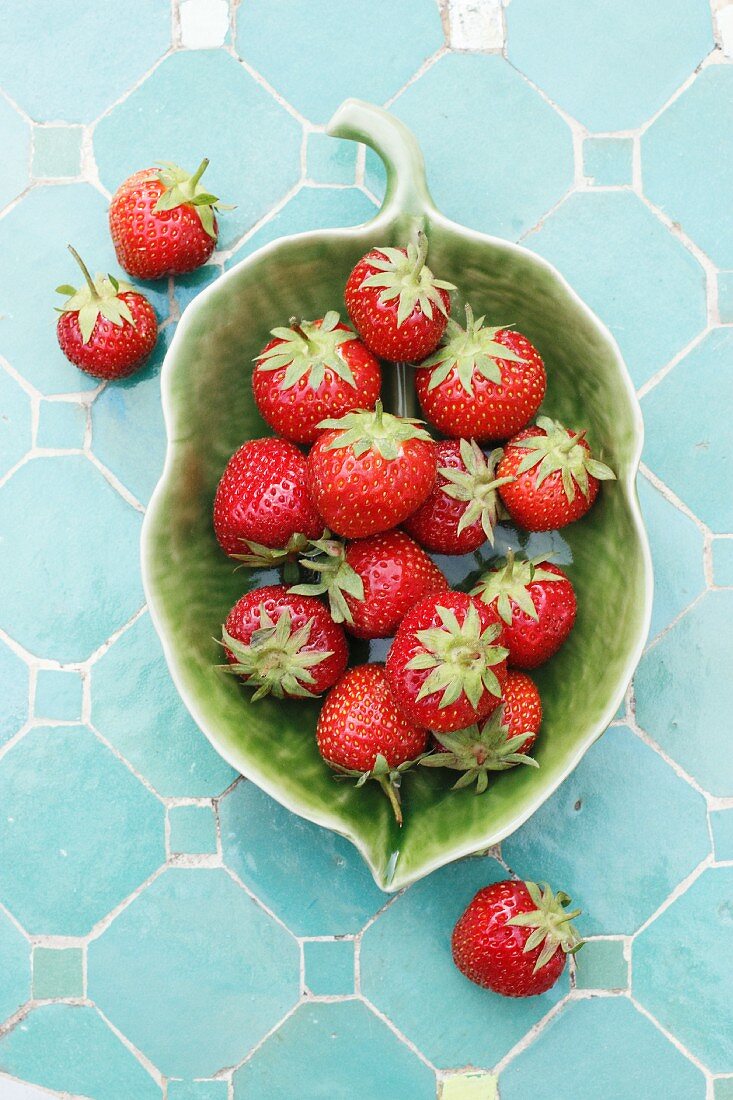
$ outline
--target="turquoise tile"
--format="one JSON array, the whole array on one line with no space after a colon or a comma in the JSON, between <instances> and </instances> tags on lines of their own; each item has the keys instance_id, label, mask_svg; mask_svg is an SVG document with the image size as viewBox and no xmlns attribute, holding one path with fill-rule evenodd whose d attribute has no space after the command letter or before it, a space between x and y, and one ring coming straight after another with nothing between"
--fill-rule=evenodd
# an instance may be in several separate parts
<instances>
[{"instance_id":1,"label":"turquoise tile","mask_svg":"<svg viewBox=\"0 0 733 1100\"><path fill-rule=\"evenodd\" d=\"M733 637L729 628L733 611L733 591L709 591L643 658L635 676L636 712L637 721L667 753L713 795L733 796L733 756L730 751L729 716L733 707L733 680L729 674L733 663Z\"/></svg>"},{"instance_id":2,"label":"turquoise tile","mask_svg":"<svg viewBox=\"0 0 733 1100\"><path fill-rule=\"evenodd\" d=\"M30 137L28 125L7 101L0 95L0 140L3 150L3 170L0 182L0 210L22 192L29 182ZM4 56L3 70L6 61Z\"/></svg>"},{"instance_id":3,"label":"turquoise tile","mask_svg":"<svg viewBox=\"0 0 733 1100\"><path fill-rule=\"evenodd\" d=\"M645 193L673 219L723 269L733 269L733 227L722 213L733 201L733 144L725 138L733 129L733 69L725 64L707 67L698 75L692 85L662 114L642 137L642 169Z\"/></svg>"},{"instance_id":4,"label":"turquoise tile","mask_svg":"<svg viewBox=\"0 0 733 1100\"><path fill-rule=\"evenodd\" d=\"M576 989L624 990L628 987L629 969L628 961L624 956L624 943L620 940L609 940L591 939L586 941L582 949L575 957L576 973Z\"/></svg>"},{"instance_id":5,"label":"turquoise tile","mask_svg":"<svg viewBox=\"0 0 733 1100\"><path fill-rule=\"evenodd\" d=\"M350 995L354 993L354 942L350 940L332 940L330 941L305 941L303 945L305 965L305 983L312 994L319 996Z\"/></svg>"},{"instance_id":6,"label":"turquoise tile","mask_svg":"<svg viewBox=\"0 0 733 1100\"><path fill-rule=\"evenodd\" d=\"M15 579L0 592L0 625L17 641L36 655L64 662L83 661L142 605L143 597L139 573L138 546L141 516L128 505L84 456L69 456L35 459L22 466L0 491L0 573ZM73 516L84 517L86 522L69 522Z\"/></svg>"},{"instance_id":7,"label":"turquoise tile","mask_svg":"<svg viewBox=\"0 0 733 1100\"><path fill-rule=\"evenodd\" d=\"M729 587L733 586L733 537L715 538L712 543L713 563L713 580L716 585Z\"/></svg>"},{"instance_id":8,"label":"turquoise tile","mask_svg":"<svg viewBox=\"0 0 733 1100\"><path fill-rule=\"evenodd\" d=\"M357 146L353 141L337 140L322 132L312 131L307 134L306 156L307 174L308 179L316 183L353 184L355 180Z\"/></svg>"},{"instance_id":9,"label":"turquoise tile","mask_svg":"<svg viewBox=\"0 0 733 1100\"><path fill-rule=\"evenodd\" d=\"M161 474L166 451L166 436L161 405L160 382L160 369L175 328L169 325L159 333L157 343L151 358L141 371L131 377L107 386L94 402L91 411L93 452L100 460L142 504L147 504Z\"/></svg>"},{"instance_id":10,"label":"turquoise tile","mask_svg":"<svg viewBox=\"0 0 733 1100\"><path fill-rule=\"evenodd\" d=\"M443 1068L467 1065L488 1068L496 1064L568 991L567 970L555 987L541 996L524 999L507 999L470 983L455 967L451 953L451 934L456 921L480 887L507 877L506 872L494 859L482 858L466 860L444 867L397 898L364 933L360 952L361 990L436 1067Z\"/></svg>"},{"instance_id":11,"label":"turquoise tile","mask_svg":"<svg viewBox=\"0 0 733 1100\"><path fill-rule=\"evenodd\" d=\"M162 1092L160 1087L121 1041L111 1031L94 1007L50 1004L37 1007L14 1029L0 1038L0 1070L46 1088L102 1100L161 1100Z\"/></svg>"},{"instance_id":12,"label":"turquoise tile","mask_svg":"<svg viewBox=\"0 0 733 1100\"><path fill-rule=\"evenodd\" d=\"M322 1100L326 1097L347 1097L351 1100L372 1100L376 1097L416 1100L435 1100L435 1075L362 1003L350 1001L339 1003L304 1004L234 1075L234 1100L265 1097L269 1100Z\"/></svg>"},{"instance_id":13,"label":"turquoise tile","mask_svg":"<svg viewBox=\"0 0 733 1100\"><path fill-rule=\"evenodd\" d=\"M506 9L509 60L539 85L555 102L594 132L636 128L658 110L714 46L708 0L649 0L641 6L636 0L615 0L612 12L605 5L579 0L557 0L550 6L542 0L514 0Z\"/></svg>"},{"instance_id":14,"label":"turquoise tile","mask_svg":"<svg viewBox=\"0 0 733 1100\"><path fill-rule=\"evenodd\" d=\"M572 774L528 822L504 842L502 852L512 870L524 878L545 880L570 894L575 904L583 909L581 931L588 935L633 933L707 854L710 846L704 798L694 791L651 749L625 727L613 727L589 751ZM629 851L636 853L632 862L628 857Z\"/></svg>"},{"instance_id":15,"label":"turquoise tile","mask_svg":"<svg viewBox=\"0 0 733 1100\"><path fill-rule=\"evenodd\" d=\"M91 0L78 0L71 15L65 5L51 0L36 0L31 6L23 0L6 0L0 25L0 52L3 57L3 88L37 121L91 122L145 73L170 45L170 11L157 0L129 0L123 5L101 4Z\"/></svg>"},{"instance_id":16,"label":"turquoise tile","mask_svg":"<svg viewBox=\"0 0 733 1100\"><path fill-rule=\"evenodd\" d=\"M583 173L597 186L623 186L632 184L632 170L633 140L629 138L612 138L589 136L583 141Z\"/></svg>"},{"instance_id":17,"label":"turquoise tile","mask_svg":"<svg viewBox=\"0 0 733 1100\"><path fill-rule=\"evenodd\" d=\"M28 718L29 708L29 674L27 665L1 641L0 643L0 694L3 700L3 705L0 709L0 746L16 734Z\"/></svg>"},{"instance_id":18,"label":"turquoise tile","mask_svg":"<svg viewBox=\"0 0 733 1100\"><path fill-rule=\"evenodd\" d=\"M714 1100L733 1100L733 1077L727 1077L714 1080L713 1085L713 1092Z\"/></svg>"},{"instance_id":19,"label":"turquoise tile","mask_svg":"<svg viewBox=\"0 0 733 1100\"><path fill-rule=\"evenodd\" d=\"M343 19L334 20L334 11L328 0L249 0L237 10L236 48L240 56L253 65L302 115L316 123L325 123L342 100L351 95L379 103L393 95L444 42L440 16L434 0L393 0L377 14L370 0L351 0Z\"/></svg>"},{"instance_id":20,"label":"turquoise tile","mask_svg":"<svg viewBox=\"0 0 733 1100\"><path fill-rule=\"evenodd\" d=\"M148 877L164 860L163 807L86 727L34 728L0 760L0 899L30 934L81 936Z\"/></svg>"},{"instance_id":21,"label":"turquoise tile","mask_svg":"<svg viewBox=\"0 0 733 1100\"><path fill-rule=\"evenodd\" d=\"M2 476L17 463L31 447L31 418L30 401L28 395L6 371L0 367L0 408L3 412L0 416L0 476Z\"/></svg>"},{"instance_id":22,"label":"turquoise tile","mask_svg":"<svg viewBox=\"0 0 733 1100\"><path fill-rule=\"evenodd\" d=\"M723 271L718 273L717 281L718 293L718 306L721 323L733 323L733 271Z\"/></svg>"},{"instance_id":23,"label":"turquoise tile","mask_svg":"<svg viewBox=\"0 0 733 1100\"><path fill-rule=\"evenodd\" d=\"M92 723L155 788L164 797L202 797L218 795L230 785L236 774L211 747L186 710L172 682L158 637L147 613L121 636L92 668Z\"/></svg>"},{"instance_id":24,"label":"turquoise tile","mask_svg":"<svg viewBox=\"0 0 733 1100\"><path fill-rule=\"evenodd\" d=\"M122 179L146 163L155 163L162 159L174 161L191 170L207 155L211 163L206 175L207 186L224 201L237 206L220 217L220 246L230 248L246 229L264 215L300 177L301 126L266 92L232 56L222 50L177 52L166 59L141 86L99 123L94 132L94 150L102 182L113 192ZM214 119L228 119L227 125L211 125Z\"/></svg>"},{"instance_id":25,"label":"turquoise tile","mask_svg":"<svg viewBox=\"0 0 733 1100\"><path fill-rule=\"evenodd\" d=\"M571 133L565 122L500 55L447 54L399 97L391 109L413 129L421 142L427 165L428 181L435 201L444 214L473 228L515 239L531 228L571 185L573 178L573 153ZM367 156L367 185L381 196L383 189L381 164L373 154ZM480 106L480 115L466 108L467 97ZM466 97L456 94L456 89L466 89Z\"/></svg>"},{"instance_id":26,"label":"turquoise tile","mask_svg":"<svg viewBox=\"0 0 733 1100\"><path fill-rule=\"evenodd\" d=\"M296 935L318 936L355 934L388 899L376 886L364 862L353 846L343 838L290 813L249 781L237 785L220 803L221 837L225 861L257 896L283 920Z\"/></svg>"},{"instance_id":27,"label":"turquoise tile","mask_svg":"<svg viewBox=\"0 0 733 1100\"><path fill-rule=\"evenodd\" d=\"M27 940L7 916L0 910L0 971L2 978L0 985L0 1025L13 1014L30 998L31 992L30 963L30 946Z\"/></svg>"},{"instance_id":28,"label":"turquoise tile","mask_svg":"<svg viewBox=\"0 0 733 1100\"><path fill-rule=\"evenodd\" d=\"M87 423L87 414L85 406L77 401L58 401L42 400L40 404L37 437L37 447L47 449L69 449L80 450L83 446Z\"/></svg>"},{"instance_id":29,"label":"turquoise tile","mask_svg":"<svg viewBox=\"0 0 733 1100\"><path fill-rule=\"evenodd\" d=\"M296 943L222 870L172 868L158 878L118 916L100 938L90 943L88 958L89 995L111 1021L167 1076L206 1077L240 1061L297 1001L299 981L299 951Z\"/></svg>"},{"instance_id":30,"label":"turquoise tile","mask_svg":"<svg viewBox=\"0 0 733 1100\"><path fill-rule=\"evenodd\" d=\"M713 839L714 858L720 862L733 861L733 809L710 810L710 820Z\"/></svg>"},{"instance_id":31,"label":"turquoise tile","mask_svg":"<svg viewBox=\"0 0 733 1100\"><path fill-rule=\"evenodd\" d=\"M181 313L195 297L212 282L222 274L222 267L218 264L211 264L206 265L187 275L177 277L175 281L174 294Z\"/></svg>"},{"instance_id":32,"label":"turquoise tile","mask_svg":"<svg viewBox=\"0 0 733 1100\"><path fill-rule=\"evenodd\" d=\"M33 952L33 995L35 999L81 998L83 994L83 958L81 948L51 948L36 945Z\"/></svg>"},{"instance_id":33,"label":"turquoise tile","mask_svg":"<svg viewBox=\"0 0 733 1100\"><path fill-rule=\"evenodd\" d=\"M170 807L168 812L170 849L171 853L209 854L217 852L216 823L212 806L187 805Z\"/></svg>"},{"instance_id":34,"label":"turquoise tile","mask_svg":"<svg viewBox=\"0 0 733 1100\"><path fill-rule=\"evenodd\" d=\"M665 228L632 192L617 192L588 192L572 195L525 243L557 266L576 291L609 327L618 341L635 383L640 386L685 346L706 324L706 294L703 268Z\"/></svg>"},{"instance_id":35,"label":"turquoise tile","mask_svg":"<svg viewBox=\"0 0 733 1100\"><path fill-rule=\"evenodd\" d=\"M644 399L642 405L646 426L645 462L713 531L723 533L733 531L733 440L727 408L733 397L733 372L730 367L733 350L733 329L719 328L714 330L681 361ZM675 446L669 446L669 423L675 424ZM695 401L695 415L689 415L691 394Z\"/></svg>"},{"instance_id":36,"label":"turquoise tile","mask_svg":"<svg viewBox=\"0 0 733 1100\"><path fill-rule=\"evenodd\" d=\"M654 568L654 598L649 638L653 638L684 610L706 587L703 557L703 534L693 521L671 503L641 475L636 481L643 515L650 541Z\"/></svg>"},{"instance_id":37,"label":"turquoise tile","mask_svg":"<svg viewBox=\"0 0 733 1100\"><path fill-rule=\"evenodd\" d=\"M585 999L569 1004L542 1031L526 1050L522 1051L500 1075L499 1085L501 1100L555 1100L560 1095L579 1100L656 1100L664 1096L678 1100L706 1100L705 1076L671 1044L651 1021L647 1020L624 996Z\"/></svg>"},{"instance_id":38,"label":"turquoise tile","mask_svg":"<svg viewBox=\"0 0 733 1100\"><path fill-rule=\"evenodd\" d=\"M227 1100L228 1094L228 1082L224 1080L202 1080L192 1081L168 1080L167 1100Z\"/></svg>"},{"instance_id":39,"label":"turquoise tile","mask_svg":"<svg viewBox=\"0 0 733 1100\"><path fill-rule=\"evenodd\" d=\"M729 995L733 984L733 867L708 869L635 940L633 947L633 994L685 1047L714 1073L733 1073L733 1001Z\"/></svg>"},{"instance_id":40,"label":"turquoise tile","mask_svg":"<svg viewBox=\"0 0 733 1100\"><path fill-rule=\"evenodd\" d=\"M33 132L33 154L31 171L34 178L38 179L59 178L72 178L80 175L83 129L79 126L35 126Z\"/></svg>"},{"instance_id":41,"label":"turquoise tile","mask_svg":"<svg viewBox=\"0 0 733 1100\"><path fill-rule=\"evenodd\" d=\"M81 674L74 670L48 669L39 669L37 673L34 713L35 719L47 719L74 722L81 720L83 686Z\"/></svg>"}]
</instances>

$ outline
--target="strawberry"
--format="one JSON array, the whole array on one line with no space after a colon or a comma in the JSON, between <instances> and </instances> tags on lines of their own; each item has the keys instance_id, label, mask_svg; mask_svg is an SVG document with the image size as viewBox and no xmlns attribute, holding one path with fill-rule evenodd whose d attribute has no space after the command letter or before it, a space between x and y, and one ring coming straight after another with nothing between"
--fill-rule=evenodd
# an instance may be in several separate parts
<instances>
[{"instance_id":1,"label":"strawberry","mask_svg":"<svg viewBox=\"0 0 733 1100\"><path fill-rule=\"evenodd\" d=\"M495 476L496 466L503 453L499 448L486 457L475 441L461 440L438 441L435 446L438 470L436 482L426 501L404 521L404 528L430 552L452 555L471 553L488 540L493 546L493 532L497 521L498 489L503 482Z\"/></svg>"},{"instance_id":2,"label":"strawberry","mask_svg":"<svg viewBox=\"0 0 733 1100\"><path fill-rule=\"evenodd\" d=\"M503 880L479 890L457 922L452 935L452 954L457 968L472 982L508 997L527 997L545 992L555 984L564 969L567 955L576 953L583 943L571 922L581 911L565 912L571 900L566 893L553 894L549 886L543 888L532 882Z\"/></svg>"},{"instance_id":3,"label":"strawberry","mask_svg":"<svg viewBox=\"0 0 733 1100\"><path fill-rule=\"evenodd\" d=\"M327 417L338 418L357 408L373 409L382 385L379 362L352 331L340 322L337 312L330 311L322 318L312 322L291 320L291 328L278 327L272 330L273 338L256 358L252 381L255 400L260 413L275 432L295 442L313 443L321 432L316 425Z\"/></svg>"},{"instance_id":4,"label":"strawberry","mask_svg":"<svg viewBox=\"0 0 733 1100\"><path fill-rule=\"evenodd\" d=\"M385 531L400 523L425 501L436 478L435 445L419 421L384 413L379 400L374 411L362 410L352 412L337 420L327 419L318 424L323 432L312 448L308 460L308 486L315 505L331 530L346 538L359 538Z\"/></svg>"},{"instance_id":5,"label":"strawberry","mask_svg":"<svg viewBox=\"0 0 733 1100\"><path fill-rule=\"evenodd\" d=\"M264 438L246 442L231 457L217 487L214 503L213 519L216 536L223 550L232 557L240 557L243 564L254 567L271 565L288 558L304 546L307 539L317 538L323 532L324 524L315 509L307 490L306 479L306 459L298 448L290 442L273 438Z\"/></svg>"},{"instance_id":6,"label":"strawberry","mask_svg":"<svg viewBox=\"0 0 733 1100\"><path fill-rule=\"evenodd\" d=\"M66 284L58 287L56 291L67 296L57 323L57 338L62 352L73 364L94 377L109 380L127 377L143 365L154 348L157 338L157 318L147 298L124 282L120 282L111 275L98 275L93 279L78 253L68 246L84 275L85 284L80 290Z\"/></svg>"},{"instance_id":7,"label":"strawberry","mask_svg":"<svg viewBox=\"0 0 733 1100\"><path fill-rule=\"evenodd\" d=\"M199 183L209 162L205 158L192 176L176 165L166 162L159 168L149 168L137 172L122 183L111 200L109 212L110 231L119 263L131 276L142 279L153 279L190 272L203 265L213 252L217 241L218 227L214 211L227 209Z\"/></svg>"},{"instance_id":8,"label":"strawberry","mask_svg":"<svg viewBox=\"0 0 733 1100\"><path fill-rule=\"evenodd\" d=\"M428 244L426 235L421 230L416 243L411 243L405 248L374 248L356 264L346 283L345 302L351 320L365 344L374 354L392 361L417 362L434 350L444 331L450 310L450 297L448 292L456 289L453 284L435 278L426 264Z\"/></svg>"},{"instance_id":9,"label":"strawberry","mask_svg":"<svg viewBox=\"0 0 733 1100\"><path fill-rule=\"evenodd\" d=\"M351 668L328 694L320 713L316 733L318 750L325 761L341 774L357 777L357 786L362 786L369 778L377 781L388 796L398 824L402 824L399 790L402 773L426 750L428 731L416 727L400 712L390 691L382 664L367 664Z\"/></svg>"},{"instance_id":10,"label":"strawberry","mask_svg":"<svg viewBox=\"0 0 733 1100\"><path fill-rule=\"evenodd\" d=\"M574 624L576 613L576 600L572 583L562 569L540 557L529 560L516 560L512 551L508 551L505 562L499 563L481 577L471 594L480 597L484 602L495 606L505 625L504 632L505 644L509 652L509 664L516 668L531 669L541 665L556 653L568 636Z\"/></svg>"},{"instance_id":11,"label":"strawberry","mask_svg":"<svg viewBox=\"0 0 733 1100\"><path fill-rule=\"evenodd\" d=\"M448 582L443 574L427 555L410 537L397 529L345 544L339 540L326 537L311 544L311 550L301 559L301 564L318 575L318 583L296 585L291 591L314 595L328 593L332 618L338 622L344 622L349 633L363 639L385 638L393 636L406 613L421 599L429 594L448 590Z\"/></svg>"},{"instance_id":12,"label":"strawberry","mask_svg":"<svg viewBox=\"0 0 733 1100\"><path fill-rule=\"evenodd\" d=\"M452 788L459 789L476 783L476 794L483 793L487 788L489 771L501 771L522 764L538 767L537 762L528 755L534 744L542 721L542 707L539 692L531 679L523 673L510 671L505 681L501 706L494 710L484 722L456 732L434 734L440 750L421 759L421 764L430 767L443 767L463 772Z\"/></svg>"},{"instance_id":13,"label":"strawberry","mask_svg":"<svg viewBox=\"0 0 733 1100\"><path fill-rule=\"evenodd\" d=\"M281 585L272 585L253 590L240 598L231 610L223 626L222 636L230 671L240 676L250 686L256 687L253 701L268 694L289 698L317 696L333 686L346 669L348 650L343 628L334 623L323 604L312 597L294 595Z\"/></svg>"},{"instance_id":14,"label":"strawberry","mask_svg":"<svg viewBox=\"0 0 733 1100\"><path fill-rule=\"evenodd\" d=\"M615 480L615 474L607 465L593 458L583 430L578 432L566 428L559 422L543 416L538 418L536 426L527 428L517 434L506 444L504 456L497 470L498 476L513 478L499 489L502 500L514 522L530 531L545 531L562 527L578 519L588 511L596 498L600 480Z\"/></svg>"},{"instance_id":15,"label":"strawberry","mask_svg":"<svg viewBox=\"0 0 733 1100\"><path fill-rule=\"evenodd\" d=\"M410 720L437 732L451 732L475 723L498 706L506 673L506 650L503 646L503 626L496 610L461 592L446 592L421 599L403 619L388 654L386 665L387 678L400 708Z\"/></svg>"},{"instance_id":16,"label":"strawberry","mask_svg":"<svg viewBox=\"0 0 733 1100\"><path fill-rule=\"evenodd\" d=\"M482 443L508 439L529 423L541 405L546 389L546 374L541 356L527 338L507 327L484 327L484 316L475 321L470 305L466 305L466 329L451 319L448 323L446 337L434 354L419 365L416 375L416 389L425 418L443 434L450 437L471 437Z\"/></svg>"}]
</instances>

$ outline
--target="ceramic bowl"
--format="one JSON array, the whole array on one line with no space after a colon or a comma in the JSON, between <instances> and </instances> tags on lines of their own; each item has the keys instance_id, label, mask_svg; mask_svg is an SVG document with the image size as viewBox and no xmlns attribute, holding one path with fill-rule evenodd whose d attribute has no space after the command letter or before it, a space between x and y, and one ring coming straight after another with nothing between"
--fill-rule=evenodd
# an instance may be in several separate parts
<instances>
[{"instance_id":1,"label":"ceramic bowl","mask_svg":"<svg viewBox=\"0 0 733 1100\"><path fill-rule=\"evenodd\" d=\"M145 519L142 554L146 594L174 681L190 713L217 750L234 767L293 812L348 837L362 853L380 887L391 892L460 856L486 849L518 828L553 792L614 717L641 652L648 628L651 598L651 563L634 485L644 434L640 411L618 347L607 330L550 265L522 247L463 228L437 212L427 189L422 155L412 134L396 118L373 106L350 99L335 114L328 132L371 145L385 163L388 185L378 216L364 226L306 233L277 240L240 262L204 291L185 311L162 368L162 396L169 443L165 467ZM316 317L331 309L343 310L343 286L354 263L370 246L403 244L421 225L429 235L431 268L461 288L453 303L454 316L462 316L465 299L495 324L513 323L537 346L546 361L549 383L543 411L574 427L588 427L591 444L615 470L619 480L603 485L597 504L584 519L556 534L527 538L502 527L495 550L463 559L437 559L458 587L472 583L486 561L510 545L525 545L530 553L549 551L566 566L577 591L579 609L575 629L561 653L536 674L546 714L536 750L539 769L520 767L497 775L484 795L450 790L454 774L418 767L403 783L404 827L397 828L386 799L375 783L358 790L349 782L336 782L316 751L314 732L320 703L267 699L254 704L238 680L216 669L222 655L214 640L230 607L247 588L272 581L273 576L236 571L215 542L211 519L214 490L230 454L245 440L270 433L256 411L250 384L251 360L267 341L269 329L293 315ZM410 376L385 366L387 405L402 413L415 407ZM385 645L354 645L354 661L384 658Z\"/></svg>"}]
</instances>

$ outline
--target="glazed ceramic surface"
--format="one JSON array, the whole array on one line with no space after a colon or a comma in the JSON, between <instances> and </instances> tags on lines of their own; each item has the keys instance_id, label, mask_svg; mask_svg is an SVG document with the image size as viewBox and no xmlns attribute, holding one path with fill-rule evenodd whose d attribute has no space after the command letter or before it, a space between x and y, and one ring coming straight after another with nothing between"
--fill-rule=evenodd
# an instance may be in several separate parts
<instances>
[{"instance_id":1,"label":"glazed ceramic surface","mask_svg":"<svg viewBox=\"0 0 733 1100\"><path fill-rule=\"evenodd\" d=\"M383 158L387 173L386 195L378 216L362 227L302 234L273 242L236 265L202 293L184 314L165 361L161 387L169 442L165 469L146 516L143 535L144 580L151 610L178 690L197 723L226 760L292 811L347 836L361 851L381 888L393 891L462 855L482 850L511 833L548 798L614 716L638 660L649 625L652 569L634 486L643 434L638 405L617 345L610 334L548 263L518 246L462 228L437 212L427 191L422 154L407 127L381 109L350 99L338 110L328 129L332 135L365 142ZM462 559L437 559L457 587L470 587L486 562L509 546L525 546L530 554L548 552L567 569L577 590L577 625L562 652L536 674L546 714L536 751L539 769L520 768L498 775L485 795L450 790L451 773L419 768L405 778L403 796L405 824L399 830L376 783L359 790L334 778L317 753L313 734L320 704L267 699L253 704L246 688L218 668L220 626L230 607L246 589L272 580L273 574L237 572L216 544L211 522L213 494L228 457L244 440L269 434L254 405L250 383L252 361L273 327L293 315L316 318L329 309L343 310L343 286L353 264L372 245L402 245L421 226L429 237L431 269L458 286L452 313L461 318L464 300L497 324L514 324L539 348L548 369L548 391L542 411L574 427L588 427L591 445L614 469L619 480L606 484L589 516L559 533L528 538L501 527L495 549ZM396 412L413 412L415 404L410 373L384 367L386 403ZM387 647L353 645L353 660L383 659Z\"/></svg>"}]
</instances>

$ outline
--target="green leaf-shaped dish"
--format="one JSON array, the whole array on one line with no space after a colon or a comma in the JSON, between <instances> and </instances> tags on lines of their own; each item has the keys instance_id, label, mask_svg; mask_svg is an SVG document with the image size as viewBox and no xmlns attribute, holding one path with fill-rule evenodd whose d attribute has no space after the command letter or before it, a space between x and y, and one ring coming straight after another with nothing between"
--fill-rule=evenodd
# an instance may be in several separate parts
<instances>
[{"instance_id":1,"label":"green leaf-shaped dish","mask_svg":"<svg viewBox=\"0 0 733 1100\"><path fill-rule=\"evenodd\" d=\"M162 389L169 444L164 472L148 510L143 535L144 578L150 606L178 690L197 723L225 759L292 811L347 836L360 849L381 888L395 890L455 858L481 850L511 833L555 790L613 718L640 655L649 624L652 570L634 484L642 443L641 415L618 347L606 329L551 266L524 248L459 227L437 212L427 190L422 156L413 136L398 120L370 104L346 101L330 123L330 134L370 144L386 163L387 187L381 212L366 226L301 234L276 241L239 263L201 294L184 314L163 366ZM343 310L343 287L353 264L372 245L402 245L420 224L429 233L431 269L460 288L452 309L460 317L465 299L494 324L514 323L541 350L550 378L544 411L576 427L588 427L591 444L616 471L619 481L605 485L590 515L549 540L567 566L579 596L577 624L566 646L537 676L546 712L536 754L540 769L518 768L498 775L485 795L449 790L454 774L420 768L406 777L403 794L405 825L399 830L376 783L361 790L335 780L316 752L314 733L319 704L266 699L254 705L238 681L215 668L221 656L215 640L228 610L245 589L263 580L233 568L216 544L210 520L216 484L230 454L246 439L269 433L256 411L250 385L251 360L266 342L269 329L295 315L313 318L330 309ZM385 366L386 397L395 412L415 411L410 377ZM480 559L450 561L451 579L463 585L478 573ZM534 540L529 550L544 550L548 543Z\"/></svg>"}]
</instances>

